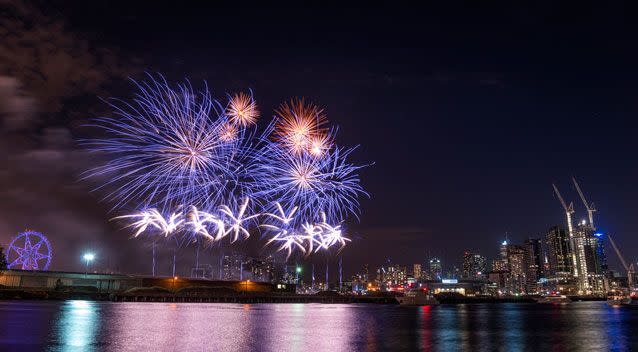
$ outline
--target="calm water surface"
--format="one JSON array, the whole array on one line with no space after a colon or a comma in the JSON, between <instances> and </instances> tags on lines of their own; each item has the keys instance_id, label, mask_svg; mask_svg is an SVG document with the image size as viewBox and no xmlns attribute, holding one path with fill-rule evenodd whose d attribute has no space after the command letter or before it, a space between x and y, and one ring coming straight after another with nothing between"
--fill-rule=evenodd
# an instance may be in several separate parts
<instances>
[{"instance_id":1,"label":"calm water surface","mask_svg":"<svg viewBox=\"0 0 638 352\"><path fill-rule=\"evenodd\" d=\"M0 301L0 351L302 351L315 351L460 350L510 351L527 350L561 351L568 350L621 351L638 349L638 308L610 308L603 302L579 302L564 306L525 304L487 304L408 307L375 305L315 304L254 304L122 303L79 301L54 302Z\"/></svg>"}]
</instances>

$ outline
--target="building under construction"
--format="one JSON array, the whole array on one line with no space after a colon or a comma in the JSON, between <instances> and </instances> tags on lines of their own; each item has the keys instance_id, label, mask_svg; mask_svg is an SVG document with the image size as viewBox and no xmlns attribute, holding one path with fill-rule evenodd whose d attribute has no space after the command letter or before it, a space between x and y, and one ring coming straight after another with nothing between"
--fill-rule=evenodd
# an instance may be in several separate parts
<instances>
[{"instance_id":1,"label":"building under construction","mask_svg":"<svg viewBox=\"0 0 638 352\"><path fill-rule=\"evenodd\" d=\"M565 287L571 288L579 294L588 294L601 295L606 293L609 289L608 280L609 276L604 241L605 236L597 232L594 221L594 213L596 209L593 203L588 202L576 179L572 178L573 183L588 213L588 219L573 224L574 205L565 201L556 185L551 185L565 212L567 229L556 226L550 229L546 236L547 256L550 270L549 281Z\"/></svg>"}]
</instances>

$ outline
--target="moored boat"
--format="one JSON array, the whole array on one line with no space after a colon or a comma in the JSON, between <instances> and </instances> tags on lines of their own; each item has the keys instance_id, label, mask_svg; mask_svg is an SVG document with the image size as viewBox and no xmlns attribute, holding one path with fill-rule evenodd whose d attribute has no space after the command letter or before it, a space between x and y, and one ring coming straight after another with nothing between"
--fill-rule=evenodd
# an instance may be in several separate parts
<instances>
[{"instance_id":1,"label":"moored boat","mask_svg":"<svg viewBox=\"0 0 638 352\"><path fill-rule=\"evenodd\" d=\"M542 296L537 299L536 300L537 303L546 304L567 304L571 302L571 299L565 295L553 294L552 295L548 295Z\"/></svg>"},{"instance_id":2,"label":"moored boat","mask_svg":"<svg viewBox=\"0 0 638 352\"><path fill-rule=\"evenodd\" d=\"M607 304L614 307L623 306L638 306L638 301L634 300L629 294L620 290L609 291L607 297Z\"/></svg>"}]
</instances>

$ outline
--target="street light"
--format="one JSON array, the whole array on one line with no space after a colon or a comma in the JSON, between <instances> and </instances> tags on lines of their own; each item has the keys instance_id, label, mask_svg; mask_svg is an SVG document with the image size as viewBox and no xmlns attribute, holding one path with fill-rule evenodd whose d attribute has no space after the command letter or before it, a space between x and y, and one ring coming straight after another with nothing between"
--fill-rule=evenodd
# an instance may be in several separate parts
<instances>
[{"instance_id":1,"label":"street light","mask_svg":"<svg viewBox=\"0 0 638 352\"><path fill-rule=\"evenodd\" d=\"M85 260L86 264L85 277L88 273L88 271L89 263L95 259L95 255L92 253L86 253L85 255L84 253L83 259Z\"/></svg>"},{"instance_id":2,"label":"street light","mask_svg":"<svg viewBox=\"0 0 638 352\"><path fill-rule=\"evenodd\" d=\"M301 266L297 266L296 269L296 283L299 284L299 275L302 271L302 270Z\"/></svg>"}]
</instances>

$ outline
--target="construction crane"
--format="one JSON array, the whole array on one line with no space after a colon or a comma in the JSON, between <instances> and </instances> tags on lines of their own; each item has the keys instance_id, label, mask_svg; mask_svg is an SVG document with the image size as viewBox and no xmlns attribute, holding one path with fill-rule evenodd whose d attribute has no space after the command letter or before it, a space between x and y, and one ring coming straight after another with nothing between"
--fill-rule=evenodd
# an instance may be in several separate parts
<instances>
[{"instance_id":1,"label":"construction crane","mask_svg":"<svg viewBox=\"0 0 638 352\"><path fill-rule=\"evenodd\" d=\"M632 285L632 275L635 269L634 268L633 264L629 265L627 265L627 263L616 244L611 235L607 234L607 236L615 252L624 268L627 273L628 281L628 285L631 289Z\"/></svg>"},{"instance_id":2,"label":"construction crane","mask_svg":"<svg viewBox=\"0 0 638 352\"><path fill-rule=\"evenodd\" d=\"M573 202L570 202L569 207L561 195L556 185L552 184L554 190L556 195L561 203L565 211L566 215L569 234L570 241L569 241L572 253L573 273L575 277L580 277L579 273L581 270L579 263L578 258L583 257L576 254L578 249L575 241L573 229L572 219L572 215L574 212ZM586 279L583 277L580 278L581 282L586 283Z\"/></svg>"},{"instance_id":3,"label":"construction crane","mask_svg":"<svg viewBox=\"0 0 638 352\"><path fill-rule=\"evenodd\" d=\"M573 182L578 193L583 203L587 210L588 214L589 222L592 229L595 230L594 222L593 217L593 213L596 212L595 206L593 202L592 203L588 203L580 187L575 178L576 177L572 177Z\"/></svg>"},{"instance_id":4,"label":"construction crane","mask_svg":"<svg viewBox=\"0 0 638 352\"><path fill-rule=\"evenodd\" d=\"M568 227L570 239L571 237L572 239L573 235L572 215L574 212L573 202L570 202L569 206L568 206L563 198L560 193L556 185L552 184L553 187L556 195L561 203L566 213Z\"/></svg>"}]
</instances>

